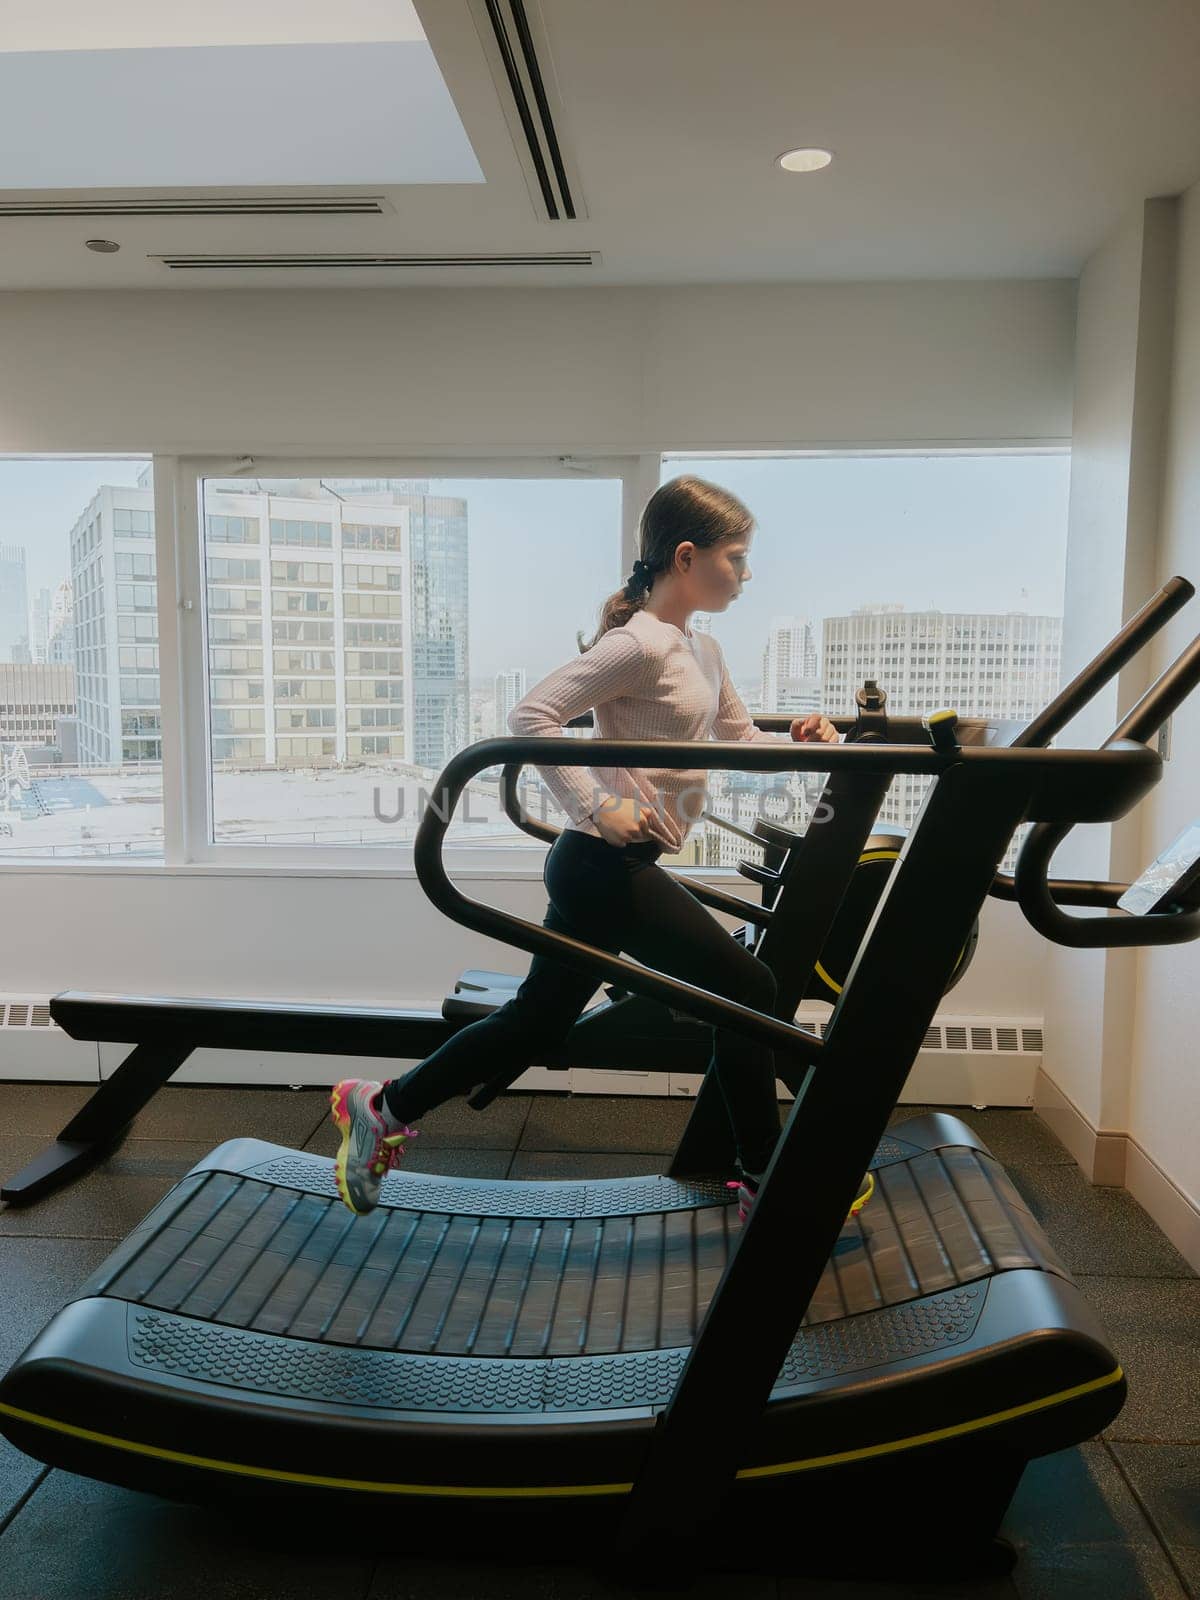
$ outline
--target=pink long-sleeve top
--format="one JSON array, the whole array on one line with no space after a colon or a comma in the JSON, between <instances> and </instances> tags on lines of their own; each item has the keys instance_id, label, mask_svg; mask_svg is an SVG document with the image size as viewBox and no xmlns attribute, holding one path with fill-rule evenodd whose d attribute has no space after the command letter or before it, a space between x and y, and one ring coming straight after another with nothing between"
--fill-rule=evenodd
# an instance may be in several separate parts
<instances>
[{"instance_id":1,"label":"pink long-sleeve top","mask_svg":"<svg viewBox=\"0 0 1200 1600\"><path fill-rule=\"evenodd\" d=\"M591 708L597 738L790 742L790 736L757 729L731 681L719 643L710 634L686 632L641 609L624 625L609 629L594 646L540 680L508 714L508 727L513 734L561 737L565 723ZM569 819L568 829L601 836L592 816L607 797L640 798L652 807L660 796L663 810L675 823L683 843L705 806L705 769L538 766L538 771Z\"/></svg>"}]
</instances>

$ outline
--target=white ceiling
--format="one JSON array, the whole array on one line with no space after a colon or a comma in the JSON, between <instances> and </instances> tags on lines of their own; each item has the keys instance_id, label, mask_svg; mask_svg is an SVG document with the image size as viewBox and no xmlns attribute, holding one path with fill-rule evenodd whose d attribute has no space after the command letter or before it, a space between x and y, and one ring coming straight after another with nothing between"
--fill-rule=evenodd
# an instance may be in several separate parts
<instances>
[{"instance_id":1,"label":"white ceiling","mask_svg":"<svg viewBox=\"0 0 1200 1600\"><path fill-rule=\"evenodd\" d=\"M157 0L109 0L101 7L92 0L57 0L51 9L43 0L4 0L0 52L70 51L184 46L421 40L425 35L411 0L342 0L333 8L324 0L236 0L204 0L203 4L172 8Z\"/></svg>"},{"instance_id":2,"label":"white ceiling","mask_svg":"<svg viewBox=\"0 0 1200 1600\"><path fill-rule=\"evenodd\" d=\"M395 214L372 218L0 220L0 288L247 288L411 284L607 284L931 278L1072 276L1128 209L1148 196L1178 193L1200 177L1200 8L1193 0L859 0L822 5L797 0L540 0L565 139L578 173L587 217L561 225L538 221L467 0L417 0L416 10L487 182L379 185L380 158L344 187L387 195ZM407 7L347 0L335 10L273 0L243 18L230 0L204 7L203 27L182 36L145 0L95 5L55 6L53 32L59 48L98 50L97 11L108 48L391 40L414 20ZM182 251L486 252L595 249L603 260L595 269L170 273L147 256ZM5 8L3 28L10 48L47 51L49 22L25 4ZM786 175L773 164L782 150L815 143L835 151L834 166L813 176ZM2 199L30 197L10 154ZM121 252L101 257L81 248L84 238L116 238ZM16 138L0 100L0 150ZM78 186L56 197L85 198Z\"/></svg>"},{"instance_id":3,"label":"white ceiling","mask_svg":"<svg viewBox=\"0 0 1200 1600\"><path fill-rule=\"evenodd\" d=\"M0 53L0 126L21 130L20 140L0 138L0 189L130 191L135 189L377 184L392 187L484 181L427 42L405 41L299 43Z\"/></svg>"}]
</instances>

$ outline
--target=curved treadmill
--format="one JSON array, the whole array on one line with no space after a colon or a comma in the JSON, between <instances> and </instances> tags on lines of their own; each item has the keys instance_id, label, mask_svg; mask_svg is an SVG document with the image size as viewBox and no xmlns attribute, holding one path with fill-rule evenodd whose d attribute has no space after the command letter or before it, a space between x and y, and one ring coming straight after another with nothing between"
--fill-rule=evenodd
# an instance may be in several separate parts
<instances>
[{"instance_id":1,"label":"curved treadmill","mask_svg":"<svg viewBox=\"0 0 1200 1600\"><path fill-rule=\"evenodd\" d=\"M668 1402L740 1227L721 1184L652 1177L579 1182L497 1182L390 1173L378 1212L357 1220L336 1200L331 1161L251 1140L232 1140L203 1160L114 1252L30 1348L2 1386L0 1422L20 1449L59 1466L148 1490L191 1498L319 1490L377 1501L388 1497L535 1503L618 1504L629 1493L657 1415ZM876 1197L844 1229L782 1368L734 1492L748 1498L799 1480L805 1507L840 1504L848 1482L884 1466L896 1521L912 1516L911 1495L896 1491L899 1460L925 1507L938 1479L957 1505L963 1448L983 1439L1013 1462L1074 1442L1109 1423L1124 1400L1123 1376L1085 1302L1001 1167L961 1122L942 1113L906 1122L878 1148Z\"/></svg>"}]
</instances>

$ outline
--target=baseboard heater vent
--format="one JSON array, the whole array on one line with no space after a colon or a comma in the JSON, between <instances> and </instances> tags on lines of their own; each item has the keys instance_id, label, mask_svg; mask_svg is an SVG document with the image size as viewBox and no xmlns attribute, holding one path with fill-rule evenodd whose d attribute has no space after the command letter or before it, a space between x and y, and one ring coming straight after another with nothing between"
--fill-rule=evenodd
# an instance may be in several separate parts
<instances>
[{"instance_id":1,"label":"baseboard heater vent","mask_svg":"<svg viewBox=\"0 0 1200 1600\"><path fill-rule=\"evenodd\" d=\"M18 999L8 1000L0 999L0 1029L56 1029L57 1025L51 1018L48 999Z\"/></svg>"},{"instance_id":2,"label":"baseboard heater vent","mask_svg":"<svg viewBox=\"0 0 1200 1600\"><path fill-rule=\"evenodd\" d=\"M1044 1046L1041 1021L1021 1019L942 1018L935 1021L926 1031L921 1047L921 1051L1030 1055L1042 1055ZM829 1032L830 1022L821 1022L818 1026L822 1038ZM799 1025L811 1025L798 1018Z\"/></svg>"},{"instance_id":3,"label":"baseboard heater vent","mask_svg":"<svg viewBox=\"0 0 1200 1600\"><path fill-rule=\"evenodd\" d=\"M184 217L356 216L394 214L394 209L383 196L332 195L328 196L186 197L69 200L28 200L0 202L0 219Z\"/></svg>"},{"instance_id":4,"label":"baseboard heater vent","mask_svg":"<svg viewBox=\"0 0 1200 1600\"><path fill-rule=\"evenodd\" d=\"M170 270L257 270L302 269L315 270L336 268L429 270L434 269L561 268L591 268L599 263L599 255L592 251L565 251L559 252L430 255L365 253L291 254L188 254L150 255L148 259L160 262Z\"/></svg>"}]
</instances>

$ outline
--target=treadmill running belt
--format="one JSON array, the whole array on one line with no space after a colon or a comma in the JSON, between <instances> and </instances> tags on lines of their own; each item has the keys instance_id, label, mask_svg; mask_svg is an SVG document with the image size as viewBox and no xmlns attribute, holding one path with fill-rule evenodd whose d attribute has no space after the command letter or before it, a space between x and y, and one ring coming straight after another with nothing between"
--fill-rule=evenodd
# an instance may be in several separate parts
<instances>
[{"instance_id":1,"label":"treadmill running belt","mask_svg":"<svg viewBox=\"0 0 1200 1600\"><path fill-rule=\"evenodd\" d=\"M617 1215L538 1216L488 1214L491 1201L514 1200L518 1185L408 1179L407 1206L383 1203L368 1221L354 1218L333 1196L281 1186L277 1168L290 1164L297 1182L328 1178L329 1164L295 1156L246 1175L210 1169L190 1176L149 1216L82 1291L256 1333L330 1344L433 1355L527 1357L618 1354L691 1344L739 1230L734 1208L687 1185L645 1180L668 1191L647 1196L678 1208L630 1212L620 1184L608 1201ZM988 1154L954 1145L877 1166L875 1196L860 1218L848 1222L804 1322L807 1327L907 1302L1016 1268L1066 1273L1004 1172ZM413 1201L427 1186L431 1201L456 1202L454 1211L418 1208ZM597 1210L607 1185L589 1186Z\"/></svg>"}]
</instances>

